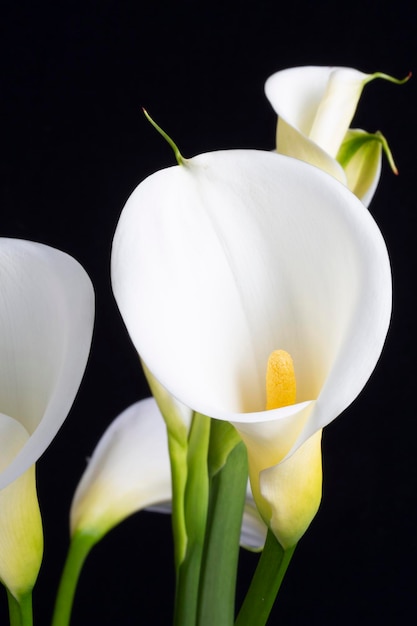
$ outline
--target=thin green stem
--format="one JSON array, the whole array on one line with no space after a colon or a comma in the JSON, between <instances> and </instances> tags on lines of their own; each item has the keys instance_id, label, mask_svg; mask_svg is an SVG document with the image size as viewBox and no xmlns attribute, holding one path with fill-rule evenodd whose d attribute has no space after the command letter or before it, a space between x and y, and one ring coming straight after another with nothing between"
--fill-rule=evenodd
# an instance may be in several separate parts
<instances>
[{"instance_id":1,"label":"thin green stem","mask_svg":"<svg viewBox=\"0 0 417 626\"><path fill-rule=\"evenodd\" d=\"M178 579L180 566L184 559L187 548L187 535L185 519L184 502L187 477L187 447L180 442L176 437L172 435L168 428L168 445L170 457L172 489L172 527L174 542L174 559L176 575Z\"/></svg>"},{"instance_id":2,"label":"thin green stem","mask_svg":"<svg viewBox=\"0 0 417 626\"><path fill-rule=\"evenodd\" d=\"M10 626L33 626L32 596L32 590L29 591L21 595L19 599L16 599L11 592L7 589L9 612Z\"/></svg>"},{"instance_id":3,"label":"thin green stem","mask_svg":"<svg viewBox=\"0 0 417 626\"><path fill-rule=\"evenodd\" d=\"M198 626L233 626L234 616L236 582L242 520L246 493L248 474L247 453L244 444L241 440L230 453L224 466L212 479L210 494L210 502L206 535L206 540L200 584L200 590L198 620Z\"/></svg>"},{"instance_id":4,"label":"thin green stem","mask_svg":"<svg viewBox=\"0 0 417 626\"><path fill-rule=\"evenodd\" d=\"M188 469L184 501L184 514L187 537L187 546L185 556L178 569L174 615L174 626L195 626L196 622L201 562L203 550L207 516L209 484L207 462L210 428L210 418L196 413L193 418L188 444L187 465Z\"/></svg>"},{"instance_id":5,"label":"thin green stem","mask_svg":"<svg viewBox=\"0 0 417 626\"><path fill-rule=\"evenodd\" d=\"M412 74L411 72L405 77L402 79L398 79L394 77L381 72L376 72L372 74L371 74L365 82L365 84L377 78L383 79L388 81L389 82L399 85L405 84L411 78Z\"/></svg>"},{"instance_id":6,"label":"thin green stem","mask_svg":"<svg viewBox=\"0 0 417 626\"><path fill-rule=\"evenodd\" d=\"M269 530L267 535L266 542L250 586L243 603L234 626L263 626L266 624L282 582L296 546L284 550L278 542L273 533Z\"/></svg>"},{"instance_id":7,"label":"thin green stem","mask_svg":"<svg viewBox=\"0 0 417 626\"><path fill-rule=\"evenodd\" d=\"M9 612L9 616L10 626L21 626L22 624L21 614L20 607L18 602L11 592L6 588L7 592L8 604Z\"/></svg>"},{"instance_id":8,"label":"thin green stem","mask_svg":"<svg viewBox=\"0 0 417 626\"><path fill-rule=\"evenodd\" d=\"M98 537L89 534L81 533L76 533L72 539L69 548L66 560L62 574L57 594L52 622L52 626L69 626L75 593L80 574L86 558L92 548L98 540Z\"/></svg>"},{"instance_id":9,"label":"thin green stem","mask_svg":"<svg viewBox=\"0 0 417 626\"><path fill-rule=\"evenodd\" d=\"M171 471L172 497L172 525L174 544L174 557L175 569L177 577L180 565L184 559L187 547L187 533L185 519L185 508L184 503L188 469L187 468L188 442L189 432L182 416L183 405L174 400L166 390L151 373L143 361L142 366L152 392L166 423Z\"/></svg>"},{"instance_id":10,"label":"thin green stem","mask_svg":"<svg viewBox=\"0 0 417 626\"><path fill-rule=\"evenodd\" d=\"M187 161L181 154L176 144L166 132L153 120L147 111L143 108L144 115L151 124L160 134L167 142L173 150L177 161L178 165L185 165Z\"/></svg>"}]
</instances>

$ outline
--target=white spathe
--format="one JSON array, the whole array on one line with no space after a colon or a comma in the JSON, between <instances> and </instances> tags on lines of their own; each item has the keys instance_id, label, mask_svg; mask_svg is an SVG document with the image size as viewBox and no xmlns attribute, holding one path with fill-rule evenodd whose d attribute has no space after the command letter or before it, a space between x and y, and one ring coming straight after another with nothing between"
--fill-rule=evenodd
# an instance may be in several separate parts
<instances>
[{"instance_id":1,"label":"white spathe","mask_svg":"<svg viewBox=\"0 0 417 626\"><path fill-rule=\"evenodd\" d=\"M112 282L117 303L136 349L154 377L179 401L203 414L232 422L246 441L250 464L256 457L258 473L279 463L342 412L354 400L369 378L381 352L389 324L391 309L391 273L386 247L378 227L362 203L341 184L320 170L297 160L270 152L237 150L203 154L181 165L152 174L133 192L122 213L113 242L112 261ZM275 349L285 349L293 357L297 382L297 404L265 412L265 375L268 356Z\"/></svg>"},{"instance_id":2,"label":"white spathe","mask_svg":"<svg viewBox=\"0 0 417 626\"><path fill-rule=\"evenodd\" d=\"M91 344L94 314L94 292L87 274L77 261L63 252L42 244L16 239L0 238L0 422L10 434L19 430L7 428L7 422L12 419L19 423L27 433L27 439L15 448L14 454L0 473L0 490L26 472L46 449L67 416L79 387L85 368ZM15 444L10 440L11 449Z\"/></svg>"},{"instance_id":3,"label":"white spathe","mask_svg":"<svg viewBox=\"0 0 417 626\"><path fill-rule=\"evenodd\" d=\"M102 536L114 526L130 515L139 510L171 499L170 467L165 424L154 400L150 398L133 404L119 415L106 430L99 441L77 487L71 507L70 519L71 535L79 531Z\"/></svg>"},{"instance_id":4,"label":"white spathe","mask_svg":"<svg viewBox=\"0 0 417 626\"><path fill-rule=\"evenodd\" d=\"M345 184L350 184L345 172L336 159L340 147L345 137L354 114L364 85L378 75L369 75L351 68L339 67L303 66L279 71L267 79L264 92L278 116L277 135L277 152L303 160L326 171ZM378 153L379 166L370 168L368 173L366 162L353 160L351 167L355 166L359 173L362 181L361 187L348 186L368 206L380 177L381 147L375 141L375 149Z\"/></svg>"},{"instance_id":5,"label":"white spathe","mask_svg":"<svg viewBox=\"0 0 417 626\"><path fill-rule=\"evenodd\" d=\"M135 403L124 411L112 422L98 443L76 490L71 507L71 534L83 533L92 535L99 539L116 525L132 514L146 508L160 512L170 512L172 495L170 462L169 458L166 425L154 399L150 398ZM266 528L256 511L250 491L248 489L247 504L245 511L245 522L242 529L242 543L252 549L260 549L265 541Z\"/></svg>"}]
</instances>

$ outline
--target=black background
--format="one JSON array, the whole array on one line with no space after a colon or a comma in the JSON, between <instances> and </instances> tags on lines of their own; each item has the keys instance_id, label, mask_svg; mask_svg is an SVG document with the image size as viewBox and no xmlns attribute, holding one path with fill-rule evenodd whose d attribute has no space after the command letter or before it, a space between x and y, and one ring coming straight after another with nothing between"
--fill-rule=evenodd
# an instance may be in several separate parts
<instances>
[{"instance_id":1,"label":"black background","mask_svg":"<svg viewBox=\"0 0 417 626\"><path fill-rule=\"evenodd\" d=\"M149 393L112 297L109 276L110 246L117 219L130 192L146 175L175 162L170 149L143 118L140 106L145 106L188 156L220 148L273 148L276 118L263 93L264 79L281 68L307 64L352 66L367 72L382 71L401 77L417 68L415 12L405 0L385 4L368 0L344 3L294 0L291 5L277 1L237 2L157 1L11 2L3 0L0 11L0 99L1 107L0 234L44 242L68 252L83 264L95 285L97 301L96 327L90 361L76 403L61 431L38 465L38 484L46 538L44 562L34 596L36 626L49 623L54 594L68 543L68 512L72 495L87 458L107 424L125 407ZM415 207L416 78L401 87L378 81L366 87L354 126L385 132L401 172L397 178L386 167L370 209L384 234L392 260L394 281L393 321L383 357L365 390L344 415L326 429L324 440L324 495L320 512L299 545L269 623L296 625L412 624L416 617L416 492L415 335ZM113 531L90 555L82 575L74 609L73 625L170 624L173 589L172 554L169 518L141 512ZM244 553L241 562L239 598L247 584L257 557ZM6 600L0 597L0 623L7 623Z\"/></svg>"}]
</instances>

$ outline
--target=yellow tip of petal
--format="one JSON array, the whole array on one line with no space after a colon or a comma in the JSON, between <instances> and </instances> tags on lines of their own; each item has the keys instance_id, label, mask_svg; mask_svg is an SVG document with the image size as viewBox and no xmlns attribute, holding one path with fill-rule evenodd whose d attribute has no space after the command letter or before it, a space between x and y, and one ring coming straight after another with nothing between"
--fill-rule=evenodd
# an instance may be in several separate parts
<instances>
[{"instance_id":1,"label":"yellow tip of petal","mask_svg":"<svg viewBox=\"0 0 417 626\"><path fill-rule=\"evenodd\" d=\"M294 404L296 400L296 382L293 361L289 353L283 350L277 350L272 352L268 360L266 376L266 410L275 409Z\"/></svg>"}]
</instances>

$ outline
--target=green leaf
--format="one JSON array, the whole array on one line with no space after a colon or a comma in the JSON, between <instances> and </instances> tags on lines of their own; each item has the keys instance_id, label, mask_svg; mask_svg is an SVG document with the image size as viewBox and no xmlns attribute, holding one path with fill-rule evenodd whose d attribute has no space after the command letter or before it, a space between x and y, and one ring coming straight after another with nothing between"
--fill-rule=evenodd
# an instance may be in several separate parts
<instances>
[{"instance_id":1,"label":"green leaf","mask_svg":"<svg viewBox=\"0 0 417 626\"><path fill-rule=\"evenodd\" d=\"M198 626L232 626L234 621L235 590L239 550L239 543L248 477L247 451L241 440L232 450L221 470L216 473L211 482L210 502L208 518L203 563L200 584Z\"/></svg>"}]
</instances>

